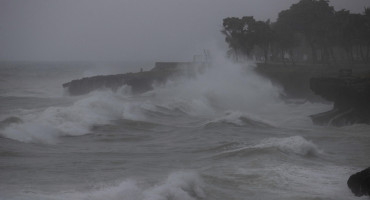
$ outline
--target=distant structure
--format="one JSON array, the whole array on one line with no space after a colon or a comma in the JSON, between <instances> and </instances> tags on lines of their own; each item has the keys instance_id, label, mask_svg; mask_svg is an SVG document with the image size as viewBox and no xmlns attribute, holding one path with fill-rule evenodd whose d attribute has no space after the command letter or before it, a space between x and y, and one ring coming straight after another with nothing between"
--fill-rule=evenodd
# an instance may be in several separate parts
<instances>
[{"instance_id":1,"label":"distant structure","mask_svg":"<svg viewBox=\"0 0 370 200\"><path fill-rule=\"evenodd\" d=\"M174 71L181 72L186 75L193 75L196 73L201 72L205 69L204 68L210 65L211 58L210 55L209 50L205 50L204 49L203 54L195 55L193 57L193 61L191 62L157 62L156 61L155 66L152 70L157 71L157 70L162 71Z\"/></svg>"}]
</instances>

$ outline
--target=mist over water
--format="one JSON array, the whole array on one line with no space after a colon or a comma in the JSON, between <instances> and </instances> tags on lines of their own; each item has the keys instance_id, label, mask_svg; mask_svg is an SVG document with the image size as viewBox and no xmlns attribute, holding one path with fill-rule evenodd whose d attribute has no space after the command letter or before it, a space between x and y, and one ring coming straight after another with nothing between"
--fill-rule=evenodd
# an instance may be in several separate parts
<instances>
[{"instance_id":1,"label":"mist over water","mask_svg":"<svg viewBox=\"0 0 370 200\"><path fill-rule=\"evenodd\" d=\"M278 126L286 120L289 120L294 105L287 105L280 97L283 91L268 80L256 74L253 70L253 64L239 64L231 62L222 55L216 55L207 69L202 73L198 74L194 77L182 77L170 81L165 84L156 87L151 91L138 96L131 96L129 86L124 86L115 93L109 90L93 92L79 99L67 106L52 106L45 109L35 111L21 117L22 122L9 125L3 131L2 136L24 142L38 142L55 143L58 136L68 135L73 136L88 134L93 126L97 124L108 124L115 120L124 119L131 120L155 122L155 118L146 115L147 111L158 112L159 107L167 109L171 111L178 110L187 115L198 117L202 117L211 121L217 120L241 125L246 122L265 124L271 126ZM302 111L301 116L293 116L297 118L307 118L307 113Z\"/></svg>"},{"instance_id":2,"label":"mist over water","mask_svg":"<svg viewBox=\"0 0 370 200\"><path fill-rule=\"evenodd\" d=\"M24 86L41 80L36 76L27 80L28 84L20 84L19 89L11 86L12 93L4 85L0 98L3 103L0 124L0 181L0 195L0 199L129 199L137 200L158 199L194 200L211 199L354 199L346 186L346 180L352 172L365 167L368 163L369 143L368 126L362 125L340 128L314 126L308 116L329 109L330 105L300 101L287 101L281 98L283 89L255 73L253 64L242 64L231 62L222 55L215 53L209 66L196 76L172 78L163 85L155 85L153 90L139 95L132 95L128 86L123 86L115 92L108 90L95 91L81 97L72 97L47 93L32 95L27 91L23 96ZM108 71L76 68L66 72L63 67L51 69L34 67L31 71L42 71L65 82L67 77L104 74ZM16 83L12 76L1 76L5 83ZM11 73L19 77L28 72L20 68ZM1 74L10 73L6 69L0 68Z\"/></svg>"},{"instance_id":3,"label":"mist over water","mask_svg":"<svg viewBox=\"0 0 370 200\"><path fill-rule=\"evenodd\" d=\"M184 80L179 82L169 83L163 88L158 88L153 92L158 96L163 97L163 99L168 99L168 96L173 96L175 100L181 101L184 100L188 100L192 103L198 103L203 105L213 111L240 110L244 111L253 109L257 106L266 105L279 102L279 89L272 85L270 81L256 75L251 66L244 66L237 64L231 62L221 56L217 56L212 62L210 68L207 68L205 72L190 80Z\"/></svg>"},{"instance_id":4,"label":"mist over water","mask_svg":"<svg viewBox=\"0 0 370 200\"><path fill-rule=\"evenodd\" d=\"M0 0L0 200L250 200L341 200L362 199L353 196L346 184L349 175L370 166L370 125L356 125L339 128L316 126L310 121L310 115L329 110L333 106L320 102L311 102L307 99L292 99L284 92L284 88L257 74L253 62L246 60L236 63L226 58L226 52L213 48L215 44L232 49L240 49L240 45L253 49L258 60L267 43L277 43L269 46L271 56L284 63L288 56L297 63L317 58L325 63L331 60L336 64L346 60L350 63L366 61L366 34L364 7L370 6L370 0L332 0L329 7L321 0L319 9L309 9L312 5L298 5L296 0L205 0L199 1L151 0L67 0L59 1L31 0L24 1ZM184 73L169 78L166 83L155 83L152 91L134 95L126 84L117 90L101 89L79 96L69 96L62 84L77 79L93 76L148 71L153 67L153 60L162 62L185 61L206 46L211 46L211 58L204 69L184 69ZM224 18L252 16L257 23L241 29L250 34L233 34L241 30L227 30ZM298 51L281 53L285 56L275 55L287 46ZM315 42L311 52L307 42L308 38ZM231 20L229 25L234 26L244 22ZM297 30L300 37L286 38L287 34L294 36ZM298 88L289 87L289 91L297 92ZM356 48L346 49L342 45L352 46ZM316 17L310 14L315 13L322 17ZM301 21L310 21L302 25Z\"/></svg>"}]
</instances>

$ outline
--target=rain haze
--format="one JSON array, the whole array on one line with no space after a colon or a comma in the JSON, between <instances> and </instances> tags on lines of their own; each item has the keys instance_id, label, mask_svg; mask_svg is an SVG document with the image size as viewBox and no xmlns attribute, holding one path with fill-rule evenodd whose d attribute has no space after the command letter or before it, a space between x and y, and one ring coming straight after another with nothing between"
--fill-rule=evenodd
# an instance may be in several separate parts
<instances>
[{"instance_id":1,"label":"rain haze","mask_svg":"<svg viewBox=\"0 0 370 200\"><path fill-rule=\"evenodd\" d=\"M370 0L319 0L0 0L0 200L243 200L312 200L316 199L357 200L357 196L370 195L370 37Z\"/></svg>"},{"instance_id":2,"label":"rain haze","mask_svg":"<svg viewBox=\"0 0 370 200\"><path fill-rule=\"evenodd\" d=\"M293 2L297 4L298 0L188 0L109 0L105 1L91 0L71 0L57 1L35 0L0 0L0 60L19 61L120 61L136 61L140 60L153 61L157 60L180 61L187 60L204 49L208 48L209 44L225 45L223 37L220 32L223 18L228 17L254 16L258 20L276 20L278 14L281 10L288 9ZM344 8L360 14L366 6L370 6L370 0L332 0L331 3L337 11Z\"/></svg>"}]
</instances>

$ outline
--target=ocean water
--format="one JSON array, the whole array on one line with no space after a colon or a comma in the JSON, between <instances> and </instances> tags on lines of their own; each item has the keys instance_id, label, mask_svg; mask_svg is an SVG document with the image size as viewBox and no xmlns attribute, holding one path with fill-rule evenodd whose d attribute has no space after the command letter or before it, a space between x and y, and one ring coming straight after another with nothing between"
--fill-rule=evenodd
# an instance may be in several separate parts
<instances>
[{"instance_id":1,"label":"ocean water","mask_svg":"<svg viewBox=\"0 0 370 200\"><path fill-rule=\"evenodd\" d=\"M341 128L316 126L309 120L309 115L328 110L332 107L323 103L282 99L283 89L253 72L253 64L238 65L219 57L204 73L191 78L179 77L160 86L156 86L154 90L140 95L131 95L129 87L124 86L117 91L99 90L83 96L71 97L62 89L62 83L85 76L120 73L137 70L143 65L121 67L87 63L2 63L0 67L0 200L196 200L211 199L215 200L264 199L305 200L331 199L335 200L362 199L353 196L345 183L350 175L369 166L370 162L370 125L355 125Z\"/></svg>"}]
</instances>

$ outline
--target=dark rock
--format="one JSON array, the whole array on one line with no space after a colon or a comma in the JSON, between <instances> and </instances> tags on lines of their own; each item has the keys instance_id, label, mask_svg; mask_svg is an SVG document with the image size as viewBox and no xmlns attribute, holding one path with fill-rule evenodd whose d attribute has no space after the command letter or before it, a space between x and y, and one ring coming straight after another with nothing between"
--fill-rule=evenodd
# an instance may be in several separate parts
<instances>
[{"instance_id":1,"label":"dark rock","mask_svg":"<svg viewBox=\"0 0 370 200\"><path fill-rule=\"evenodd\" d=\"M132 92L135 93L140 93L148 91L152 89L152 86L155 82L162 83L167 79L170 73L166 72L146 71L148 72L131 73L111 75L99 76L89 77L76 80L63 84L63 87L67 89L70 95L83 95L95 90L100 89L106 88L111 89L114 91L121 87L121 86L126 85L131 86Z\"/></svg>"},{"instance_id":2,"label":"dark rock","mask_svg":"<svg viewBox=\"0 0 370 200\"><path fill-rule=\"evenodd\" d=\"M360 123L370 124L370 78L350 77L330 77L310 78L310 87L313 92L318 95L329 101L334 102L333 110L318 114L312 115L311 118L315 124L322 125L328 125L341 126Z\"/></svg>"},{"instance_id":3,"label":"dark rock","mask_svg":"<svg viewBox=\"0 0 370 200\"><path fill-rule=\"evenodd\" d=\"M194 69L201 69L205 67L207 63L186 63L164 62L159 62L161 63L156 63L156 65L152 70L148 71L141 71L137 73L131 73L99 76L89 77L71 81L62 85L68 91L70 95L81 95L86 94L92 91L100 89L110 89L115 91L122 86L125 85L131 86L131 91L134 93L142 93L153 89L153 83L162 84L166 82L169 77L183 72L187 75L193 75L198 71L191 71Z\"/></svg>"},{"instance_id":4,"label":"dark rock","mask_svg":"<svg viewBox=\"0 0 370 200\"><path fill-rule=\"evenodd\" d=\"M370 167L358 173L357 173L350 176L347 182L348 187L350 188L353 194L359 197L365 195L370 196Z\"/></svg>"},{"instance_id":5,"label":"dark rock","mask_svg":"<svg viewBox=\"0 0 370 200\"><path fill-rule=\"evenodd\" d=\"M80 95L85 94L97 89L105 88L109 88L115 90L119 88L121 86L125 84L129 75L125 74L120 74L116 75L98 76L97 76L79 79L80 80L72 80L71 82L65 83L64 82L63 87L67 89L70 95Z\"/></svg>"},{"instance_id":6,"label":"dark rock","mask_svg":"<svg viewBox=\"0 0 370 200\"><path fill-rule=\"evenodd\" d=\"M280 86L284 91L283 98L306 99L312 102L324 101L320 96L314 94L310 88L310 79L314 77L324 77L338 76L348 76L352 74L356 76L362 76L369 72L369 64L351 64L350 70L348 70L348 65L344 64L338 63L334 65L326 64L293 63L295 64L287 63L286 64L280 63L276 63L271 62L267 63L257 63L257 67L253 69L259 74L269 79L270 79L272 83ZM338 68L344 68L338 73Z\"/></svg>"},{"instance_id":7,"label":"dark rock","mask_svg":"<svg viewBox=\"0 0 370 200\"><path fill-rule=\"evenodd\" d=\"M310 78L320 76L318 68L322 68L325 66L305 65L292 65L276 64L272 64L258 63L256 68L254 70L260 75L269 79L273 84L278 85L284 90L284 97L296 99L308 99L311 101L317 101L322 99L316 95L310 90L309 83Z\"/></svg>"}]
</instances>

